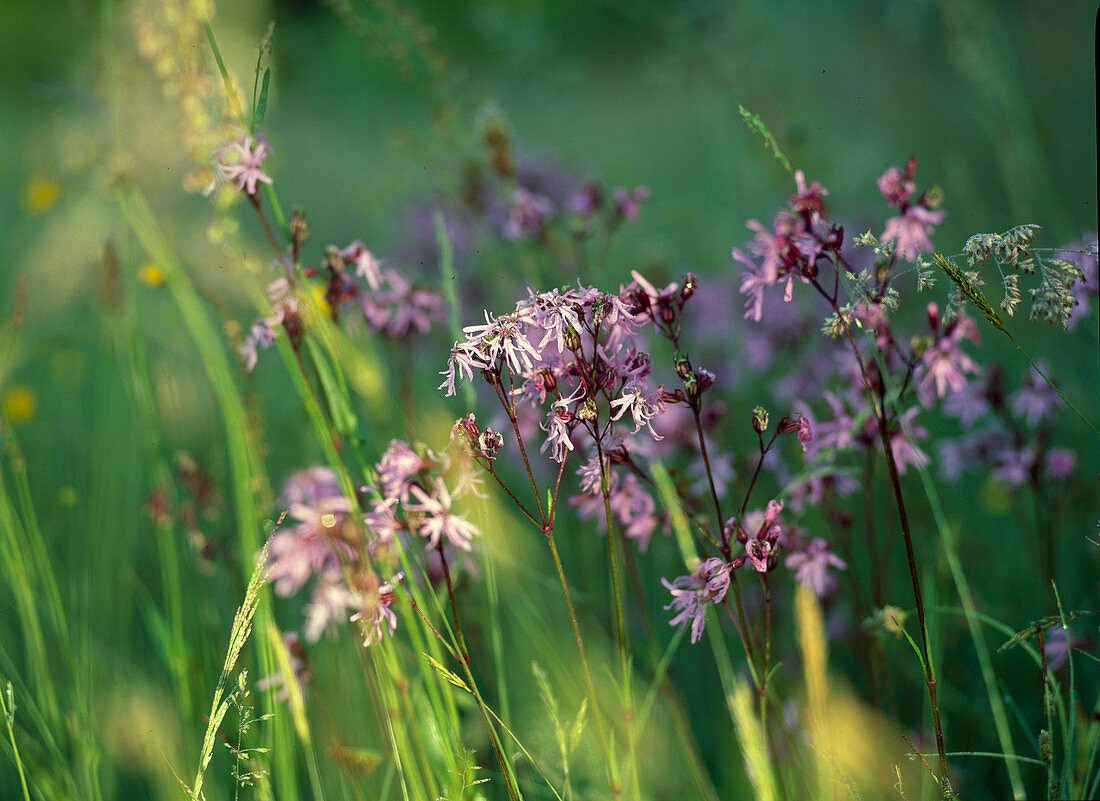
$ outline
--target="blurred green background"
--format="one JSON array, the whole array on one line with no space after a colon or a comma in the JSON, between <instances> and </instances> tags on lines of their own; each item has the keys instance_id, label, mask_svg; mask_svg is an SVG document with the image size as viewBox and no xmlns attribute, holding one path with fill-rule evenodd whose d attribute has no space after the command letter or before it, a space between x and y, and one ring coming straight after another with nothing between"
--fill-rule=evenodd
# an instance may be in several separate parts
<instances>
[{"instance_id":1,"label":"blurred green background","mask_svg":"<svg viewBox=\"0 0 1100 801\"><path fill-rule=\"evenodd\" d=\"M635 266L652 265L672 280L690 268L706 279L730 270L729 249L747 239L746 218L769 219L792 189L792 180L740 121L739 105L761 116L793 163L830 189L829 209L853 234L879 224L885 211L874 182L887 166L918 158L917 184L942 186L947 217L935 236L938 248L956 253L969 235L1036 221L1046 229L1039 245L1061 245L1097 228L1094 3L1079 2L573 2L241 2L220 4L212 21L230 72L249 87L257 44L274 19L270 106L263 128L276 153L266 162L284 204L308 210L314 244L362 239L383 256L409 239L408 210L427 199L461 193L463 160L478 152L477 121L494 108L507 119L518 154L611 185L647 185L652 193L641 219L611 256L608 285L615 285ZM0 394L24 456L30 490L86 669L80 716L96 719L118 796L173 786L155 766L192 759L194 734L160 708L172 705L146 604L160 595L156 549L145 506L152 486L150 448L170 455L183 448L217 477L226 461L217 404L174 308L118 216L113 196L121 175L143 188L203 293L224 316L248 324L253 284L231 268L207 200L182 190L195 159L179 141L187 125L178 96L169 96L135 43L153 4L6 1L0 33L0 253L0 319L22 318L0 354ZM301 427L304 435L268 442L266 465L273 484L317 457L284 376L261 367L250 403L272 433ZM1019 325L1031 353L1055 363L1071 396L1094 399L1098 376L1093 332L1079 330L1068 353L1058 333ZM194 577L194 630L224 632L241 590L181 543L185 574ZM160 430L149 430L127 376L135 359L147 361ZM246 260L267 264L266 245L253 217L240 214ZM198 525L220 549L231 514L220 501ZM19 630L7 587L0 585L0 637L9 643ZM224 642L197 637L195 663L218 665ZM1003 568L1009 586L1031 567L1019 553ZM428 355L421 361L425 389L443 361ZM1083 476L1097 474L1096 449L1080 453ZM1091 582L1080 563L1069 582L1077 592ZM1008 358L1001 342L986 342L992 353ZM177 60L168 34L161 51ZM479 280L476 264L462 279Z\"/></svg>"}]
</instances>

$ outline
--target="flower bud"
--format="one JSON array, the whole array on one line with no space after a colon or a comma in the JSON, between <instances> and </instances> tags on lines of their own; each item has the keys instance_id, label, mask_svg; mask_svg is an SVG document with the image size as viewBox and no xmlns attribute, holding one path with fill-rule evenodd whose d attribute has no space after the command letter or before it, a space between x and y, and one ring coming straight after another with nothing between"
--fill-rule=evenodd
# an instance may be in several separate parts
<instances>
[{"instance_id":1,"label":"flower bud","mask_svg":"<svg viewBox=\"0 0 1100 801\"><path fill-rule=\"evenodd\" d=\"M595 325L600 325L606 317L608 308L608 304L601 297L593 301L592 308L592 318Z\"/></svg>"},{"instance_id":2,"label":"flower bud","mask_svg":"<svg viewBox=\"0 0 1100 801\"><path fill-rule=\"evenodd\" d=\"M345 263L337 248L330 246L326 248L324 256L324 265L325 269L334 274L338 274L344 271Z\"/></svg>"},{"instance_id":3,"label":"flower bud","mask_svg":"<svg viewBox=\"0 0 1100 801\"><path fill-rule=\"evenodd\" d=\"M577 411L576 415L580 420L592 421L596 420L598 416L598 409L593 399L587 398Z\"/></svg>"},{"instance_id":4,"label":"flower bud","mask_svg":"<svg viewBox=\"0 0 1100 801\"><path fill-rule=\"evenodd\" d=\"M910 341L910 349L914 359L920 359L932 345L932 337L926 336L914 335Z\"/></svg>"},{"instance_id":5,"label":"flower bud","mask_svg":"<svg viewBox=\"0 0 1100 801\"><path fill-rule=\"evenodd\" d=\"M698 280L694 273L688 272L683 281L681 292L681 299L684 303L693 296L698 287Z\"/></svg>"},{"instance_id":6,"label":"flower bud","mask_svg":"<svg viewBox=\"0 0 1100 801\"><path fill-rule=\"evenodd\" d=\"M309 225L305 214L302 210L296 209L293 213L289 222L290 229L294 247L298 250L308 240L309 234Z\"/></svg>"},{"instance_id":7,"label":"flower bud","mask_svg":"<svg viewBox=\"0 0 1100 801\"><path fill-rule=\"evenodd\" d=\"M577 331L571 327L570 327L563 332L563 341L565 348L571 351L578 349L581 345L581 340Z\"/></svg>"},{"instance_id":8,"label":"flower bud","mask_svg":"<svg viewBox=\"0 0 1100 801\"><path fill-rule=\"evenodd\" d=\"M767 410L759 406L753 409L752 416L752 427L758 434L762 434L767 430L769 423L769 416Z\"/></svg>"},{"instance_id":9,"label":"flower bud","mask_svg":"<svg viewBox=\"0 0 1100 801\"><path fill-rule=\"evenodd\" d=\"M675 367L677 375L686 382L693 374L693 370L690 361L687 356L681 353L677 353L675 359Z\"/></svg>"},{"instance_id":10,"label":"flower bud","mask_svg":"<svg viewBox=\"0 0 1100 801\"><path fill-rule=\"evenodd\" d=\"M669 303L662 303L660 306L660 316L663 323L670 325L675 321L675 311Z\"/></svg>"}]
</instances>

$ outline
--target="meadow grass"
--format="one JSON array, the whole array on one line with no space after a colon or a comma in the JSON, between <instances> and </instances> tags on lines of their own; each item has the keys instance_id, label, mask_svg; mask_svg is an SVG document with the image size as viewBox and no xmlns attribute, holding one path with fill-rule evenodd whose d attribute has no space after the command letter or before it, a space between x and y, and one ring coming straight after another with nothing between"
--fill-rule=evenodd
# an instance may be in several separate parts
<instances>
[{"instance_id":1,"label":"meadow grass","mask_svg":"<svg viewBox=\"0 0 1100 801\"><path fill-rule=\"evenodd\" d=\"M1062 285L1054 250L1078 235L1091 180L1052 182L1017 70L998 55L1020 29L978 1L926 12L952 45L935 68L989 86L974 96L984 124L1004 111L1008 139L982 161L1012 189L1001 202L977 191L965 147L922 137L920 176L943 187L948 217L936 233L938 282L918 296L914 269L885 242L852 249L853 223L833 271L798 273L789 322L793 334L762 364L727 252L744 241L743 218L768 219L790 194L792 163L829 185L828 212L879 231L884 211L867 201L883 168L907 157L887 135L860 148L835 130L806 146L775 100L745 88L746 108L717 99L730 74L691 92L662 84L663 70L682 79L733 36L720 9L710 24L668 10L543 9L527 19L501 6L466 18L432 4L343 3L268 30L263 7L106 1L81 58L98 66L95 113L69 109L57 170L65 183L28 179L16 228L18 268L0 338L0 692L0 797L29 798L493 799L1094 797L1100 788L1100 687L1096 680L1095 410L1097 301L1071 332L1042 333L995 304L1026 256L1054 271L1048 304ZM978 455L973 473L948 481L939 454L904 465L905 445L922 443L902 414L915 407L922 355L954 335L941 318L953 284L968 299L983 336L967 351L1000 380L1001 405L984 413L1036 454L1072 447L1076 467L1052 480L1036 462L1016 480L1001 456ZM531 292L581 292L571 301L591 315L564 335L574 358L534 420L518 398L522 355L477 362L509 335L491 326L453 398L437 387L452 343L472 342L485 309L502 319ZM614 301L634 306L646 363L687 422L649 438L647 409L625 378L601 397L597 346L615 348ZM430 332L396 335L359 302L396 289L338 250L357 236L424 291ZM555 60L565 22L596 51L611 20L610 53L662 41L649 66L610 58L602 82L584 86L574 112L541 100L571 85L569 59ZM501 106L481 103L496 80L473 53L467 78L449 54L476 26L529 39L501 58L533 84L525 94L504 83ZM285 547L312 509L335 542L306 597L287 590ZM708 134L678 132L659 169L644 151L665 145L621 89L644 84L675 113L693 110ZM990 231L1036 218L1047 230L981 267L966 263L967 200ZM827 436L826 389L843 396L867 441L802 457L800 419ZM395 114L399 155L348 97L346 113L323 96L361 68L378 94L371 114ZM600 211L541 216L539 202L606 170L634 191L603 184ZM843 564L815 594L785 561L817 536ZM1047 374L1064 402L1032 425L1003 398ZM241 141L246 167L262 135L276 145L253 191L214 149ZM832 372L797 399L782 386L835 358L826 351L855 353L863 379ZM589 147L558 141L560 157L539 156L538 115L552 143L570 112L614 121L577 124ZM293 496L286 479L319 465L332 480L331 507ZM966 433L933 401L921 415L930 443ZM895 285L904 305L885 329L856 308L860 299L887 307ZM327 581L338 610L314 639L306 633ZM559 462L539 449L558 419L571 433ZM783 505L780 540L758 522L770 500ZM389 491L397 442L417 464ZM307 148L345 126L363 133L337 147ZM782 25L751 8L739 21L779 35ZM824 17L823 50L841 49L836 17ZM712 167L692 188L680 182L696 160ZM456 489L469 467L484 497ZM311 60L301 55L314 36L331 49ZM275 299L264 287L283 275L292 289ZM709 197L744 187L735 209ZM94 265L65 282L61 261ZM590 489L578 490L577 469L590 457ZM583 440L599 423L622 438ZM398 234L398 209L412 205L408 231ZM221 170L223 180L205 200L198 190ZM380 536L384 511L400 534ZM883 44L856 43L870 59Z\"/></svg>"}]
</instances>

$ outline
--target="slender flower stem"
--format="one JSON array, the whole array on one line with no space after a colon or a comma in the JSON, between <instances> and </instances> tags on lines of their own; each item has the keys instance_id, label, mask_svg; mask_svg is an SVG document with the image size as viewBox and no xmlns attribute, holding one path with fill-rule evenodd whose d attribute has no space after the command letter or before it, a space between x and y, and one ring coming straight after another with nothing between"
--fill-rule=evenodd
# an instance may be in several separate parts
<instances>
[{"instance_id":1,"label":"slender flower stem","mask_svg":"<svg viewBox=\"0 0 1100 801\"><path fill-rule=\"evenodd\" d=\"M837 302L834 297L830 302L834 312L842 322L845 336L851 347L878 423L879 436L885 457L891 484L899 515L920 630L923 659L923 667L932 713L934 730L939 758L941 790L945 796L950 792L950 784L947 760L937 696L937 681L930 651L925 611L911 534L894 453L887 425L883 387L876 388L869 375L851 329L844 320ZM814 280L813 284L824 297L829 297Z\"/></svg>"},{"instance_id":2,"label":"slender flower stem","mask_svg":"<svg viewBox=\"0 0 1100 801\"><path fill-rule=\"evenodd\" d=\"M293 284L293 273L291 267L286 261L284 254L278 243L262 210L260 198L257 192L256 194L247 194L248 199L255 210L268 240L274 251L278 260L283 266L287 274L288 281Z\"/></svg>"},{"instance_id":3,"label":"slender flower stem","mask_svg":"<svg viewBox=\"0 0 1100 801\"><path fill-rule=\"evenodd\" d=\"M508 763L505 761L496 732L475 681L470 666L470 659L459 619L456 601L453 589L452 579L441 539L436 547L441 561L446 583L448 597L455 629L456 637L459 646L463 668L470 686L470 691L474 695L487 727L491 743L508 791L512 801L519 801L519 796L513 783Z\"/></svg>"},{"instance_id":4,"label":"slender flower stem","mask_svg":"<svg viewBox=\"0 0 1100 801\"><path fill-rule=\"evenodd\" d=\"M716 513L716 528L720 533L724 527L724 521L710 463L700 416L700 404L697 398L691 405L701 452ZM752 638L745 613L736 571L730 571L730 583L737 611L737 618L735 625L740 637L748 659L755 663L755 655ZM721 549L726 560L731 558L730 546L723 534Z\"/></svg>"},{"instance_id":5,"label":"slender flower stem","mask_svg":"<svg viewBox=\"0 0 1100 801\"><path fill-rule=\"evenodd\" d=\"M545 526L547 518L542 505L538 489L523 441L522 435L519 428L514 403L511 403L505 398L498 379L493 385L496 394L511 422L536 502L542 526Z\"/></svg>"},{"instance_id":6,"label":"slender flower stem","mask_svg":"<svg viewBox=\"0 0 1100 801\"><path fill-rule=\"evenodd\" d=\"M761 731L765 753L768 753L767 694L770 663L772 635L772 622L770 585L768 573L764 572L761 576L763 581L765 598L765 628L764 661L759 690L760 704Z\"/></svg>"},{"instance_id":7,"label":"slender flower stem","mask_svg":"<svg viewBox=\"0 0 1100 801\"><path fill-rule=\"evenodd\" d=\"M616 627L620 660L620 673L624 696L623 700L624 706L623 713L626 721L629 758L635 796L639 798L640 786L638 777L633 728L633 695L630 683L629 651L625 626L622 598L621 580L615 533L610 502L610 477L600 438L594 436L601 475L601 490L604 502L608 544L608 551L616 616Z\"/></svg>"},{"instance_id":8,"label":"slender flower stem","mask_svg":"<svg viewBox=\"0 0 1100 801\"><path fill-rule=\"evenodd\" d=\"M616 618L618 647L620 658L620 668L624 677L627 671L628 653L622 601L620 572L616 547L610 499L610 477L605 460L601 442L597 437L596 442L601 478L601 492L603 496L608 539L608 549Z\"/></svg>"},{"instance_id":9,"label":"slender flower stem","mask_svg":"<svg viewBox=\"0 0 1100 801\"><path fill-rule=\"evenodd\" d=\"M552 528L544 532L545 534L563 592L577 645L590 701L598 729L600 742L604 752L605 759L610 763L610 754L607 737L607 733L599 703L599 698L596 693L575 609L568 586ZM612 791L617 796L621 793L621 789L612 781Z\"/></svg>"},{"instance_id":10,"label":"slender flower stem","mask_svg":"<svg viewBox=\"0 0 1100 801\"><path fill-rule=\"evenodd\" d=\"M507 486L496 472L491 463L485 462L483 466L516 505L519 510L533 523L537 526L541 525L540 523L527 508Z\"/></svg>"},{"instance_id":11,"label":"slender flower stem","mask_svg":"<svg viewBox=\"0 0 1100 801\"><path fill-rule=\"evenodd\" d=\"M691 405L701 452L703 458L709 486L716 513L716 525L720 531L724 523L724 519L721 509L719 498L714 481L700 417L700 404L697 398Z\"/></svg>"}]
</instances>

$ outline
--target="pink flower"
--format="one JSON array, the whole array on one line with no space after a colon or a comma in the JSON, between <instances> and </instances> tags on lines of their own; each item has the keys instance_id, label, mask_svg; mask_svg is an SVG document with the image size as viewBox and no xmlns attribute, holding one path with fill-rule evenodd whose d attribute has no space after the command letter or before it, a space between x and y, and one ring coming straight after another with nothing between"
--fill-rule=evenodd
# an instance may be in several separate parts
<instances>
[{"instance_id":1,"label":"pink flower","mask_svg":"<svg viewBox=\"0 0 1100 801\"><path fill-rule=\"evenodd\" d=\"M418 485L414 484L409 489L418 502L405 507L407 512L419 514L423 516L419 521L417 532L428 539L427 548L436 548L444 537L453 545L462 550L468 551L472 550L471 538L480 533L477 527L461 516L453 513L451 507L451 496L445 484L441 479L437 479L430 495Z\"/></svg>"},{"instance_id":2,"label":"pink flower","mask_svg":"<svg viewBox=\"0 0 1100 801\"><path fill-rule=\"evenodd\" d=\"M825 596L835 584L835 580L829 571L830 567L843 570L847 567L846 562L831 552L828 543L823 539L815 537L805 549L789 554L785 560L785 567L794 571L796 580L811 590L820 598Z\"/></svg>"},{"instance_id":3,"label":"pink flower","mask_svg":"<svg viewBox=\"0 0 1100 801\"><path fill-rule=\"evenodd\" d=\"M299 521L298 525L278 531L271 539L268 554L268 581L273 584L277 594L287 597L296 593L311 576L339 571L341 551L344 558L352 559L356 557L355 551L341 536L341 523L353 506L348 499L340 496L322 499L316 506L294 503L289 506L289 516Z\"/></svg>"},{"instance_id":4,"label":"pink flower","mask_svg":"<svg viewBox=\"0 0 1100 801\"><path fill-rule=\"evenodd\" d=\"M1046 479L1057 481L1065 480L1071 476L1076 468L1077 460L1076 454L1071 450L1064 448L1052 448L1047 454L1045 471Z\"/></svg>"},{"instance_id":5,"label":"pink flower","mask_svg":"<svg viewBox=\"0 0 1100 801\"><path fill-rule=\"evenodd\" d=\"M962 339L977 340L977 331L972 320L965 315L960 315L943 336L938 337L938 341L921 356L921 368L923 375L919 378L917 387L919 399L926 407L932 403L933 394L940 398L946 397L949 389L952 394L966 391L968 383L965 374L978 372L978 365L960 349ZM938 311L934 304L930 304L930 316L937 319Z\"/></svg>"},{"instance_id":6,"label":"pink flower","mask_svg":"<svg viewBox=\"0 0 1100 801\"><path fill-rule=\"evenodd\" d=\"M720 603L724 598L730 582L729 571L731 567L720 559L711 557L704 561L689 575L679 577L670 583L662 577L662 582L673 596L671 603L663 608L674 609L678 612L670 621L670 625L682 625L691 620L691 642L695 643L700 639L705 625L705 612L707 603Z\"/></svg>"},{"instance_id":7,"label":"pink flower","mask_svg":"<svg viewBox=\"0 0 1100 801\"><path fill-rule=\"evenodd\" d=\"M888 219L883 233L880 238L883 242L895 241L895 252L902 258L914 262L920 253L931 251L932 247L930 237L933 232L933 226L941 223L945 215L944 210L931 210L918 205L908 206L902 215Z\"/></svg>"},{"instance_id":8,"label":"pink flower","mask_svg":"<svg viewBox=\"0 0 1100 801\"><path fill-rule=\"evenodd\" d=\"M924 428L915 424L914 419L919 410L915 406L904 413L898 420L898 425L890 434L891 444L897 468L899 475L905 475L908 464L919 469L928 465L930 461L929 457L916 446L916 440L927 439L928 433Z\"/></svg>"},{"instance_id":9,"label":"pink flower","mask_svg":"<svg viewBox=\"0 0 1100 801\"><path fill-rule=\"evenodd\" d=\"M915 170L915 160L910 159L905 174L899 167L891 167L877 180L877 185L880 192L889 205L900 209L917 189L912 177Z\"/></svg>"},{"instance_id":10,"label":"pink flower","mask_svg":"<svg viewBox=\"0 0 1100 801\"><path fill-rule=\"evenodd\" d=\"M545 219L553 212L553 202L548 198L541 195L536 195L521 187L517 187L513 196L513 204L504 226L504 234L508 239L517 240L525 236L537 237L541 235Z\"/></svg>"},{"instance_id":11,"label":"pink flower","mask_svg":"<svg viewBox=\"0 0 1100 801\"><path fill-rule=\"evenodd\" d=\"M663 406L658 395L648 399L641 387L634 385L624 389L623 394L620 398L611 401L611 407L614 412L610 419L617 422L628 410L631 414L635 425L634 433L638 433L643 427L647 427L654 439L660 441L663 437L655 432L650 422L653 417L663 411Z\"/></svg>"},{"instance_id":12,"label":"pink flower","mask_svg":"<svg viewBox=\"0 0 1100 801\"><path fill-rule=\"evenodd\" d=\"M249 195L255 195L257 182L272 184L272 179L261 171L261 165L268 155L268 143L260 137L255 138L246 134L235 141L215 150L216 160L215 164L218 174L222 180L236 183L237 188L243 190Z\"/></svg>"},{"instance_id":13,"label":"pink flower","mask_svg":"<svg viewBox=\"0 0 1100 801\"><path fill-rule=\"evenodd\" d=\"M338 253L346 265L354 265L354 274L366 280L372 291L378 291L381 284L382 277L381 273L382 263L372 252L368 250L360 240L356 240Z\"/></svg>"},{"instance_id":14,"label":"pink flower","mask_svg":"<svg viewBox=\"0 0 1100 801\"><path fill-rule=\"evenodd\" d=\"M614 200L617 213L628 220L633 221L637 219L640 213L641 204L651 195L648 187L641 185L629 192L625 188L619 187L614 190Z\"/></svg>"},{"instance_id":15,"label":"pink flower","mask_svg":"<svg viewBox=\"0 0 1100 801\"><path fill-rule=\"evenodd\" d=\"M807 186L803 170L795 170L797 193L789 198L789 206L795 211L805 213L823 212L824 208L822 196L830 194L820 183L815 181L811 185Z\"/></svg>"},{"instance_id":16,"label":"pink flower","mask_svg":"<svg viewBox=\"0 0 1100 801\"><path fill-rule=\"evenodd\" d=\"M404 573L397 573L390 582L380 584L377 588L377 595L371 604L369 599L358 612L351 616L350 621L355 622L361 622L363 626L364 639L363 646L367 647L381 640L384 633L393 634L397 625L397 618L392 606L396 598L394 585L401 582ZM366 608L369 603L370 609Z\"/></svg>"}]
</instances>

